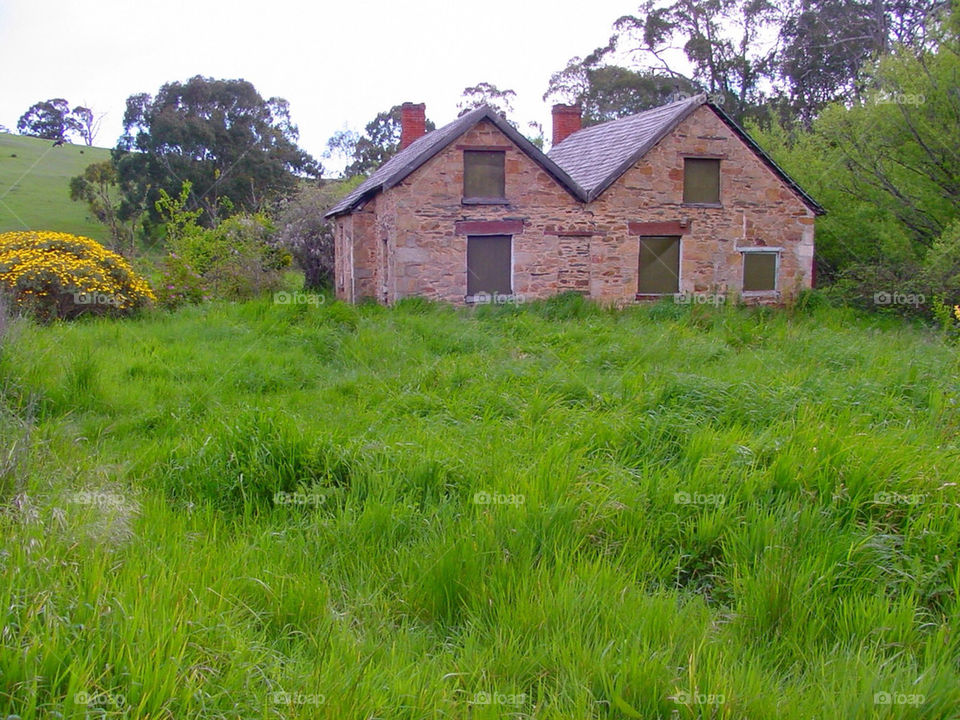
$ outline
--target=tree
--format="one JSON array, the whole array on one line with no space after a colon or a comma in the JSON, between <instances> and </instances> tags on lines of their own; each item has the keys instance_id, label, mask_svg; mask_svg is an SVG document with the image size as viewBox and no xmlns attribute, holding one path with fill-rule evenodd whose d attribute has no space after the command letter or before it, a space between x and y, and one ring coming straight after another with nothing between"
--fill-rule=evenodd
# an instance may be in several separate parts
<instances>
[{"instance_id":1,"label":"tree","mask_svg":"<svg viewBox=\"0 0 960 720\"><path fill-rule=\"evenodd\" d=\"M348 163L343 173L344 179L369 174L395 155L399 148L401 136L401 105L396 105L388 110L378 113L376 117L367 124L363 136L348 130L338 131L328 141L327 157L339 155L348 159ZM424 126L428 132L434 130L437 126L428 118Z\"/></svg>"},{"instance_id":2,"label":"tree","mask_svg":"<svg viewBox=\"0 0 960 720\"><path fill-rule=\"evenodd\" d=\"M674 78L683 78L669 57L669 51L681 47L687 60L693 67L692 80L707 91L735 120L740 121L764 102L763 81L772 77L775 47L762 39L776 26L779 10L770 0L675 0L669 4L656 0L648 0L640 8L638 15L628 15L617 20L614 26L616 33L605 53L619 48L638 53L656 68Z\"/></svg>"},{"instance_id":3,"label":"tree","mask_svg":"<svg viewBox=\"0 0 960 720\"><path fill-rule=\"evenodd\" d=\"M71 112L71 116L75 123L75 127L76 131L87 146L92 146L103 118L103 115L97 116L88 108L83 106L76 106Z\"/></svg>"},{"instance_id":4,"label":"tree","mask_svg":"<svg viewBox=\"0 0 960 720\"><path fill-rule=\"evenodd\" d=\"M111 160L89 165L82 174L71 179L70 184L70 196L72 200L86 203L96 219L108 227L111 237L111 249L131 258L135 249L135 237L141 213L130 213L124 216L121 210L121 195L117 171Z\"/></svg>"},{"instance_id":5,"label":"tree","mask_svg":"<svg viewBox=\"0 0 960 720\"><path fill-rule=\"evenodd\" d=\"M813 121L810 131L800 127L785 128L776 125L768 131L753 129L757 139L796 180L825 206L829 213L817 221L817 280L845 277L858 280L865 296L894 286L878 284L874 279L892 276L910 280L938 243L948 242L950 230L960 219L960 100L956 80L960 72L960 45L956 30L960 25L960 12L948 20L956 28L935 33L937 50L918 53L902 45L861 73L861 99L845 98L828 105Z\"/></svg>"},{"instance_id":6,"label":"tree","mask_svg":"<svg viewBox=\"0 0 960 720\"><path fill-rule=\"evenodd\" d=\"M778 73L787 85L785 94L790 112L808 126L823 107L836 100L860 98L864 88L858 80L861 70L880 55L888 53L894 46L912 48L916 53L931 49L931 40L936 37L937 16L949 4L944 0L810 0L798 0L790 8L780 31L780 50L777 57Z\"/></svg>"},{"instance_id":7,"label":"tree","mask_svg":"<svg viewBox=\"0 0 960 720\"><path fill-rule=\"evenodd\" d=\"M294 191L301 177L319 177L322 167L297 145L298 130L291 120L287 101L276 97L265 100L248 80L221 80L195 76L184 83L173 82L163 85L155 97L145 93L129 96L124 117L124 132L112 155L124 197L121 217L145 206L147 224L154 229L160 221L155 205L162 189L171 194L178 192L185 180L191 183L190 207L203 211L202 222L214 225L225 200L235 209L254 212L271 201Z\"/></svg>"},{"instance_id":8,"label":"tree","mask_svg":"<svg viewBox=\"0 0 960 720\"><path fill-rule=\"evenodd\" d=\"M79 130L79 124L76 119L71 116L69 104L61 97L35 103L18 119L17 128L21 134L52 140L57 143L62 143L66 141L68 133Z\"/></svg>"},{"instance_id":9,"label":"tree","mask_svg":"<svg viewBox=\"0 0 960 720\"><path fill-rule=\"evenodd\" d=\"M481 82L474 86L464 88L460 101L457 106L459 111L458 115L461 116L482 105L488 105L504 118L509 120L509 116L514 112L512 101L516 96L516 92L511 89L500 90L496 85L485 82ZM517 124L510 121L513 125Z\"/></svg>"},{"instance_id":10,"label":"tree","mask_svg":"<svg viewBox=\"0 0 960 720\"><path fill-rule=\"evenodd\" d=\"M691 96L699 92L695 85L685 77L633 70L619 66L602 64L601 55L594 53L583 60L578 57L572 58L564 69L552 74L548 88L542 99L581 105L583 116L583 124L587 126L631 115L664 104L681 95Z\"/></svg>"},{"instance_id":11,"label":"tree","mask_svg":"<svg viewBox=\"0 0 960 720\"><path fill-rule=\"evenodd\" d=\"M834 147L847 173L836 176L837 185L849 196L861 202L881 208L898 222L918 254L923 254L960 214L960 96L957 92L956 79L960 73L960 44L955 41L934 54L925 54L918 58L904 48L882 59L870 77L871 89L860 104L849 107L839 102L826 109L813 128Z\"/></svg>"}]
</instances>

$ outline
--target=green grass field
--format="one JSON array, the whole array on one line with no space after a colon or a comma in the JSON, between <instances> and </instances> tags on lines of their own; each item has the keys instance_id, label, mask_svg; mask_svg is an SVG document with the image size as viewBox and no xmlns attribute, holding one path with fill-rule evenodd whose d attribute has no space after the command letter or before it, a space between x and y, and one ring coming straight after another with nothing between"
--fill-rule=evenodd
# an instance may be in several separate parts
<instances>
[{"instance_id":1,"label":"green grass field","mask_svg":"<svg viewBox=\"0 0 960 720\"><path fill-rule=\"evenodd\" d=\"M0 133L0 232L19 230L50 230L84 235L103 242L109 238L107 228L90 216L85 204L71 201L69 197L69 183L71 178L82 173L87 165L109 159L111 153L108 149L67 144L53 148L51 141L10 134Z\"/></svg>"},{"instance_id":2,"label":"green grass field","mask_svg":"<svg viewBox=\"0 0 960 720\"><path fill-rule=\"evenodd\" d=\"M827 308L777 312L660 305L613 311L564 297L527 306L460 311L415 301L386 308L339 304L217 304L132 319L14 326L0 354L1 433L0 713L24 718L673 718L827 720L960 717L960 366L957 349L925 329Z\"/></svg>"}]
</instances>

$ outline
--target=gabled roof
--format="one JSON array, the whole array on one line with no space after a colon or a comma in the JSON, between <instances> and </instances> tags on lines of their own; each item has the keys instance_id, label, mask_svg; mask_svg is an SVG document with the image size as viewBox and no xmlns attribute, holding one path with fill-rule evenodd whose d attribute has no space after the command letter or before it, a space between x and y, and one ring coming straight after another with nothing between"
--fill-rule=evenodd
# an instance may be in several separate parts
<instances>
[{"instance_id":1,"label":"gabled roof","mask_svg":"<svg viewBox=\"0 0 960 720\"><path fill-rule=\"evenodd\" d=\"M564 168L588 194L590 200L596 198L694 110L706 101L705 94L654 108L637 114L585 128L573 133L551 149L548 156Z\"/></svg>"},{"instance_id":2,"label":"gabled roof","mask_svg":"<svg viewBox=\"0 0 960 720\"><path fill-rule=\"evenodd\" d=\"M587 201L595 199L695 110L705 104L777 175L793 190L808 207L818 214L824 214L824 209L802 190L796 182L770 158L742 128L717 106L709 102L705 93L694 97L678 101L623 118L583 129L572 134L550 150L548 156L567 172L587 194Z\"/></svg>"},{"instance_id":3,"label":"gabled roof","mask_svg":"<svg viewBox=\"0 0 960 720\"><path fill-rule=\"evenodd\" d=\"M465 114L452 122L421 137L395 155L326 213L325 217L332 217L350 212L377 193L395 186L482 120L490 121L526 154L578 200L586 201L586 194L563 169L535 146L489 106L483 105Z\"/></svg>"},{"instance_id":4,"label":"gabled roof","mask_svg":"<svg viewBox=\"0 0 960 720\"><path fill-rule=\"evenodd\" d=\"M794 191L805 205L819 215L827 212L765 153L747 133L719 107L709 101L705 93L626 117L586 128L573 133L545 154L535 146L489 106L484 105L469 112L450 123L423 136L395 155L326 213L327 218L351 212L378 192L394 187L482 120L490 121L526 154L578 200L589 203L601 194L681 122L702 105L709 107L754 153L773 172Z\"/></svg>"}]
</instances>

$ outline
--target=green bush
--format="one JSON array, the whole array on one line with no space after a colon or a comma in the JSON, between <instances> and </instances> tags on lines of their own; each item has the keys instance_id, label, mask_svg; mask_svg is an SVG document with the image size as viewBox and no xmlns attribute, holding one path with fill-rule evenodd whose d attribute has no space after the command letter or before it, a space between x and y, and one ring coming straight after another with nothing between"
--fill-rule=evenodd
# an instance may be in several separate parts
<instances>
[{"instance_id":1,"label":"green bush","mask_svg":"<svg viewBox=\"0 0 960 720\"><path fill-rule=\"evenodd\" d=\"M289 252L269 242L274 229L268 217L262 213L232 215L209 229L196 224L201 211L187 209L191 186L185 182L181 194L174 199L161 190L161 199L156 205L166 220L166 241L169 254L164 263L163 274L162 303L170 307L185 303L195 303L214 297L231 300L244 300L282 288L282 271L291 265L292 258Z\"/></svg>"},{"instance_id":2,"label":"green bush","mask_svg":"<svg viewBox=\"0 0 960 720\"><path fill-rule=\"evenodd\" d=\"M291 265L292 258L289 252L269 242L274 227L263 213L235 215L226 219L215 228L204 233L213 251L211 264L202 272L214 296L232 300L246 299L281 289L282 285L282 271Z\"/></svg>"},{"instance_id":3,"label":"green bush","mask_svg":"<svg viewBox=\"0 0 960 720\"><path fill-rule=\"evenodd\" d=\"M825 295L837 303L865 310L886 312L907 316L928 316L929 303L932 299L922 278L919 267L913 263L876 262L850 265L839 274L833 284L824 289Z\"/></svg>"},{"instance_id":4,"label":"green bush","mask_svg":"<svg viewBox=\"0 0 960 720\"><path fill-rule=\"evenodd\" d=\"M960 219L950 225L934 244L925 257L922 272L924 285L930 295L940 297L947 305L955 305L960 304Z\"/></svg>"},{"instance_id":5,"label":"green bush","mask_svg":"<svg viewBox=\"0 0 960 720\"><path fill-rule=\"evenodd\" d=\"M156 292L159 304L165 308L172 309L185 304L197 304L210 298L209 290L201 275L192 268L185 259L175 253L169 253L162 263L160 269L160 284Z\"/></svg>"}]
</instances>

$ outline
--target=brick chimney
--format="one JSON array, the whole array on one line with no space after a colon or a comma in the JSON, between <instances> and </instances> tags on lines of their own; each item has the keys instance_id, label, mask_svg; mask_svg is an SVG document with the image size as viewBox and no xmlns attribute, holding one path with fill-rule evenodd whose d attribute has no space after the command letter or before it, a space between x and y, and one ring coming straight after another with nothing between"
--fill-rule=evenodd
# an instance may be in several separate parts
<instances>
[{"instance_id":1,"label":"brick chimney","mask_svg":"<svg viewBox=\"0 0 960 720\"><path fill-rule=\"evenodd\" d=\"M577 105L570 106L561 104L553 105L552 112L553 129L552 138L552 145L556 146L571 134L581 129L581 107Z\"/></svg>"},{"instance_id":2,"label":"brick chimney","mask_svg":"<svg viewBox=\"0 0 960 720\"><path fill-rule=\"evenodd\" d=\"M426 133L425 124L425 104L421 103L417 104L406 102L402 104L401 113L401 134L400 149L402 150L421 137Z\"/></svg>"}]
</instances>

